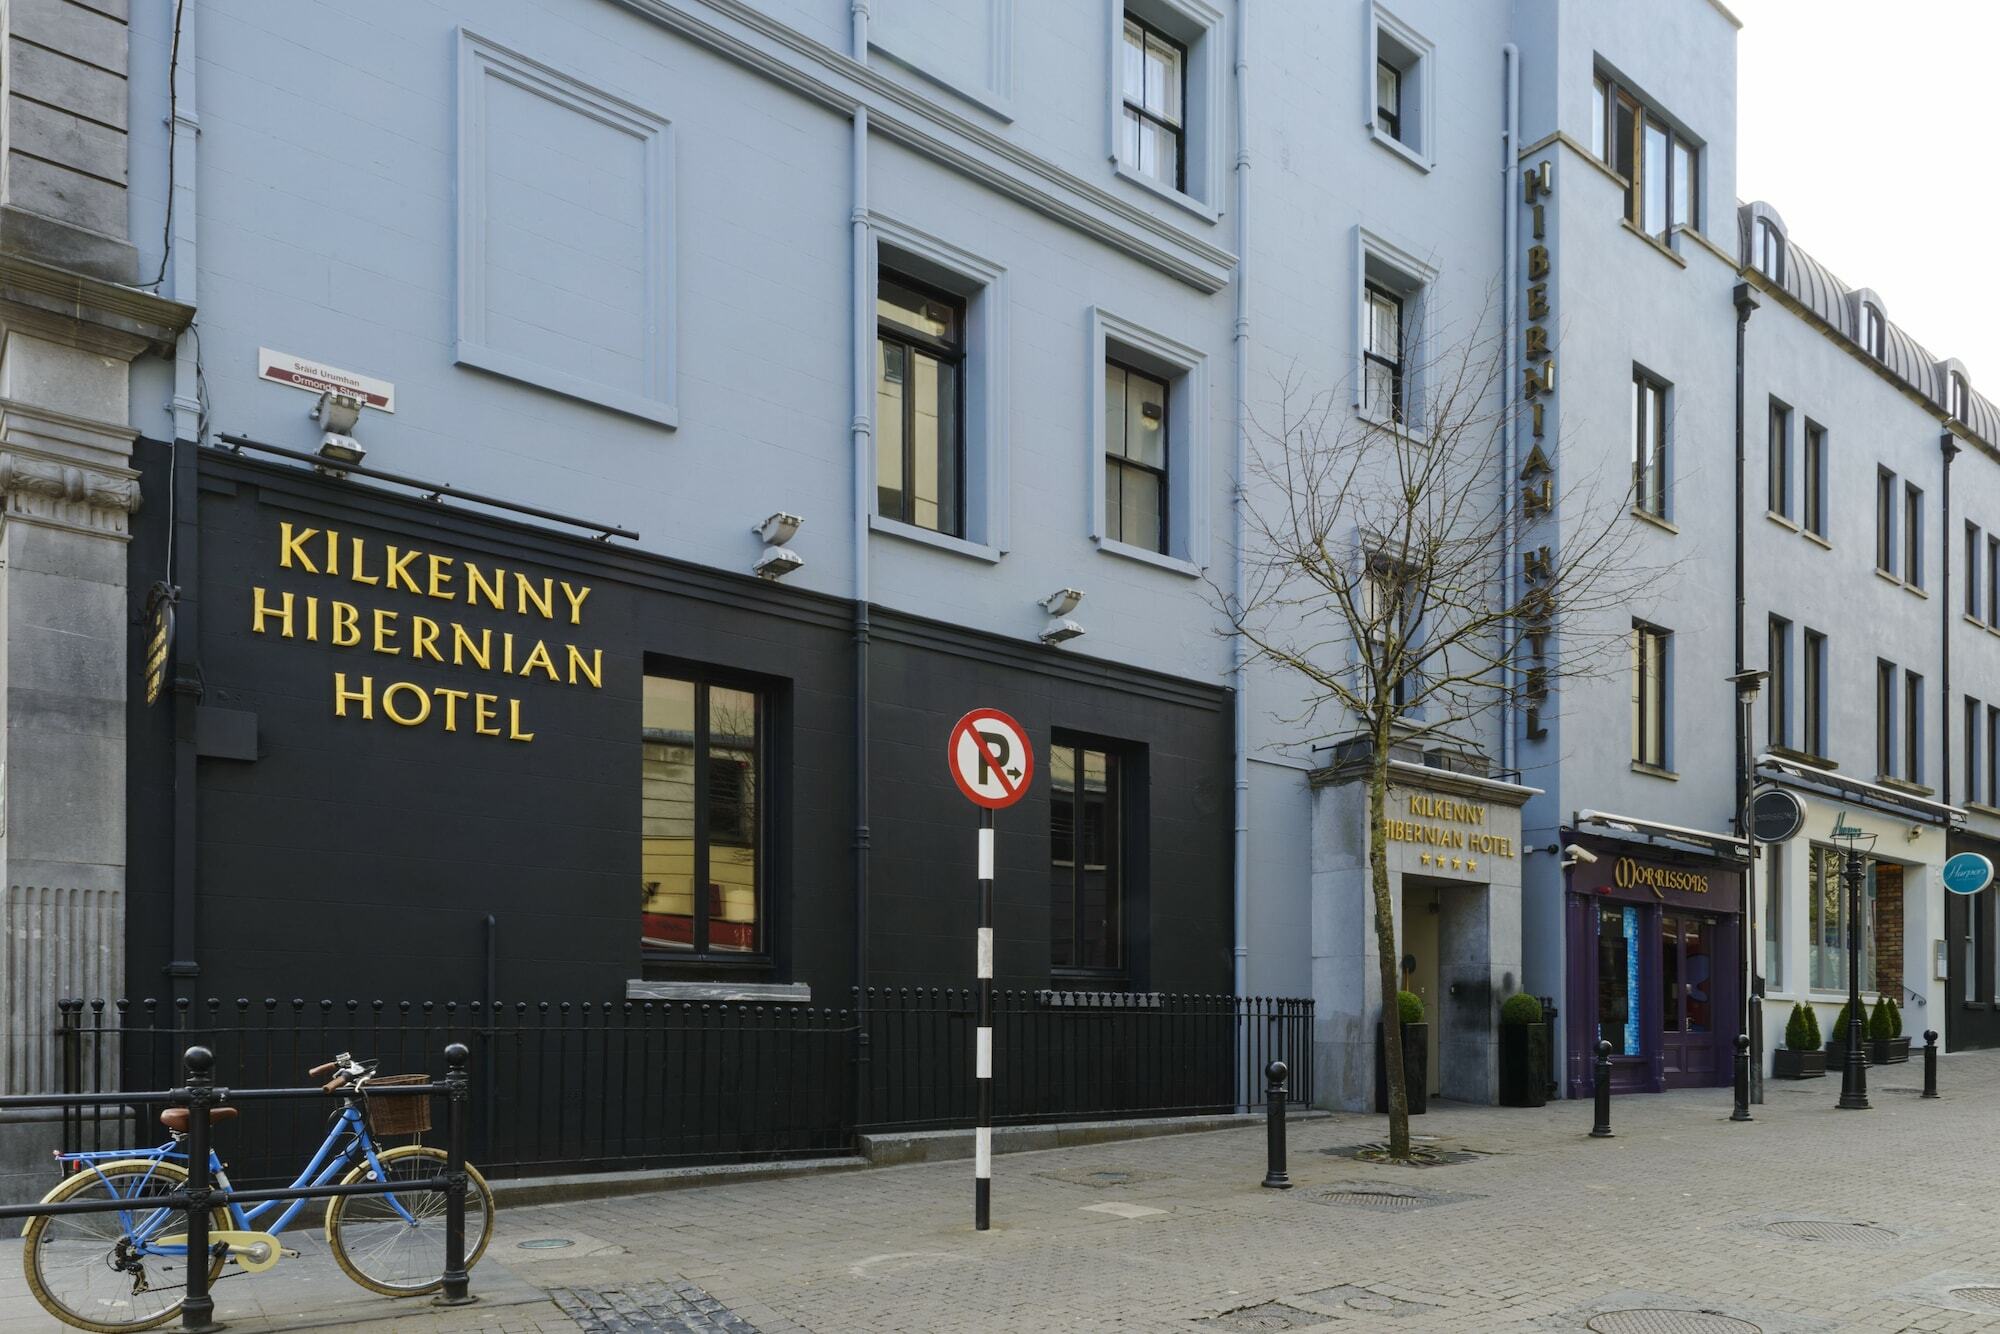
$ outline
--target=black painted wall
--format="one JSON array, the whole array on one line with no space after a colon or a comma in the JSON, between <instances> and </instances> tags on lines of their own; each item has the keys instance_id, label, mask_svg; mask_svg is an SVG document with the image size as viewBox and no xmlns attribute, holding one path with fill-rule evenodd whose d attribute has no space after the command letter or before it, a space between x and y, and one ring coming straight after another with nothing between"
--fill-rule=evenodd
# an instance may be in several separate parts
<instances>
[{"instance_id":1,"label":"black painted wall","mask_svg":"<svg viewBox=\"0 0 2000 1334\"><path fill-rule=\"evenodd\" d=\"M853 977L851 607L841 601L314 476L308 471L181 445L182 467L199 466L198 524L181 524L182 632L197 651L205 707L255 715L255 757L198 759L196 996L474 999L485 992L486 916L496 919L497 993L504 1000L617 998L638 975L640 703L645 658L656 654L760 676L772 692L771 969L754 980L811 982L817 1003L844 1004ZM1225 692L882 611L873 648L871 980L878 985L968 985L972 967L974 811L945 777L944 740L952 720L977 703L1010 710L1045 748L1053 727L1120 741L1144 758L1130 777L1144 789L1145 845L1130 864L1130 987L1220 992L1229 988L1228 712ZM376 565L389 544L590 586L579 624L520 615L280 567L281 522L363 538ZM131 718L129 992L137 996L170 994L175 718L171 696L151 708L135 697ZM536 638L604 651L601 689L430 663L329 643L330 598L376 607L412 614ZM1042 771L1027 799L999 816L998 963L1001 985L1048 985L1048 784ZM530 743L474 734L466 700L456 733L443 730L441 701L426 724L404 728L384 718L378 692L391 680L517 697ZM132 554L134 680L143 650L145 589L165 571L168 447L142 441L137 453L150 506L137 517ZM294 593L294 639L252 632L253 588ZM376 719L334 716L333 673L375 677ZM306 642L303 597L320 596L320 641Z\"/></svg>"}]
</instances>

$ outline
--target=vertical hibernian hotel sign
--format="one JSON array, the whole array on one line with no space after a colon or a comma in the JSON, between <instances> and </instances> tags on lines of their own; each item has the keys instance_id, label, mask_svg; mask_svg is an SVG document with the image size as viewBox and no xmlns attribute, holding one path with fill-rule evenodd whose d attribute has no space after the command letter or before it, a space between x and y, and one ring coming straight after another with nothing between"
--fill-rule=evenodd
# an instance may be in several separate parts
<instances>
[{"instance_id":1,"label":"vertical hibernian hotel sign","mask_svg":"<svg viewBox=\"0 0 2000 1334\"><path fill-rule=\"evenodd\" d=\"M260 583L251 587L251 631L258 635L317 644L468 673L466 685L443 686L402 679L393 666L330 672L330 703L336 718L436 728L528 743L535 735L511 686L517 680L602 689L602 648L582 648L565 633L581 625L591 588L560 579L325 529L279 522L279 568L326 581L318 592L273 591ZM461 620L462 611L510 616L517 627L497 629Z\"/></svg>"},{"instance_id":2,"label":"vertical hibernian hotel sign","mask_svg":"<svg viewBox=\"0 0 2000 1334\"><path fill-rule=\"evenodd\" d=\"M1553 194L1552 163L1546 160L1523 172L1523 203L1528 211L1530 241L1525 256L1522 405L1532 444L1519 469L1521 527L1525 535L1553 511L1556 366L1550 339L1552 261L1547 243L1546 200ZM1520 598L1522 633L1528 652L1522 683L1526 737L1534 741L1547 736L1544 714L1549 693L1548 644L1555 618L1557 557L1550 543L1535 544L1534 536L1524 536L1522 543L1522 592Z\"/></svg>"}]
</instances>

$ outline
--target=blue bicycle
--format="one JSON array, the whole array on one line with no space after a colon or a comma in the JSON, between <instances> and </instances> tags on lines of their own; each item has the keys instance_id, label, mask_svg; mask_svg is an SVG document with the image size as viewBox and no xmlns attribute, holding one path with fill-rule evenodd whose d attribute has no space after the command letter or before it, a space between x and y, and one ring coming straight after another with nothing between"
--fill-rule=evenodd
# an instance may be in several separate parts
<instances>
[{"instance_id":1,"label":"blue bicycle","mask_svg":"<svg viewBox=\"0 0 2000 1334\"><path fill-rule=\"evenodd\" d=\"M94 1332L153 1329L177 1316L183 1304L189 1259L182 1211L147 1204L181 1189L187 1179L185 1143L190 1111L182 1106L160 1113L170 1138L157 1148L60 1154L68 1176L43 1201L116 1200L129 1203L116 1211L36 1216L24 1228L26 1278L39 1304L64 1323ZM445 1202L442 1192L418 1188L405 1192L334 1197L326 1202L324 1225L329 1249L342 1271L363 1287L391 1296L417 1295L438 1290L444 1270ZM416 1143L381 1150L377 1134L419 1134L429 1126L427 1097L380 1098L372 1109L367 1094L377 1066L345 1054L311 1072L316 1079L334 1071L324 1088L348 1094L320 1147L292 1185L429 1180L444 1174L445 1150ZM307 1200L216 1207L210 1221L209 1279L214 1282L232 1262L244 1273L260 1273L299 1253L280 1246L276 1237L301 1214ZM490 1237L494 1205L486 1179L467 1163L465 1251L468 1270L481 1257ZM211 1149L210 1176L219 1188L229 1188L225 1166ZM236 1118L236 1108L211 1108L211 1124ZM283 1206L266 1228L258 1222Z\"/></svg>"}]
</instances>

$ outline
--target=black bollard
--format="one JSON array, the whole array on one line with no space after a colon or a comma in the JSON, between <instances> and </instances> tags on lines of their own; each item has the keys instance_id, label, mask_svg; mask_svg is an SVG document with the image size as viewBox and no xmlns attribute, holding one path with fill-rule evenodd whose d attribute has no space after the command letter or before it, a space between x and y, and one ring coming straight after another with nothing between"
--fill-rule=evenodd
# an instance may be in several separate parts
<instances>
[{"instance_id":1,"label":"black bollard","mask_svg":"<svg viewBox=\"0 0 2000 1334\"><path fill-rule=\"evenodd\" d=\"M1935 1099L1939 1097L1937 1083L1938 1033L1934 1030L1926 1030L1924 1034L1925 1043L1924 1056L1924 1086L1922 1097L1928 1099Z\"/></svg>"},{"instance_id":2,"label":"black bollard","mask_svg":"<svg viewBox=\"0 0 2000 1334\"><path fill-rule=\"evenodd\" d=\"M1750 1071L1749 1038L1747 1034L1740 1034L1735 1040L1734 1079L1735 1106L1729 1119L1733 1122L1748 1122L1754 1119L1749 1110Z\"/></svg>"},{"instance_id":3,"label":"black bollard","mask_svg":"<svg viewBox=\"0 0 2000 1334\"><path fill-rule=\"evenodd\" d=\"M1594 1106L1594 1123L1589 1137L1601 1138L1614 1136L1610 1124L1611 1069L1610 1055L1613 1045L1607 1040L1600 1040L1597 1046L1597 1061L1595 1067Z\"/></svg>"},{"instance_id":4,"label":"black bollard","mask_svg":"<svg viewBox=\"0 0 2000 1334\"><path fill-rule=\"evenodd\" d=\"M475 1300L469 1293L469 1279L466 1266L465 1203L469 1185L464 1156L466 1105L469 1097L468 1050L463 1044L454 1042L446 1047L447 1122L445 1254L441 1293L434 1300L434 1305L453 1306L468 1304Z\"/></svg>"},{"instance_id":5,"label":"black bollard","mask_svg":"<svg viewBox=\"0 0 2000 1334\"><path fill-rule=\"evenodd\" d=\"M1292 1187L1286 1168L1286 1112L1288 1067L1281 1061L1273 1060L1265 1069L1267 1084L1267 1173L1261 1184L1264 1188L1287 1189Z\"/></svg>"},{"instance_id":6,"label":"black bollard","mask_svg":"<svg viewBox=\"0 0 2000 1334\"><path fill-rule=\"evenodd\" d=\"M213 1080L214 1055L208 1048L194 1045L184 1053L184 1073L189 1117L185 1140L187 1171L185 1191L189 1199L186 1215L185 1295L181 1311L182 1331L211 1331L223 1328L213 1321L214 1302L209 1285L209 1271L212 1261L209 1238L212 1189L209 1162L211 1138L210 1110L217 1100Z\"/></svg>"}]
</instances>

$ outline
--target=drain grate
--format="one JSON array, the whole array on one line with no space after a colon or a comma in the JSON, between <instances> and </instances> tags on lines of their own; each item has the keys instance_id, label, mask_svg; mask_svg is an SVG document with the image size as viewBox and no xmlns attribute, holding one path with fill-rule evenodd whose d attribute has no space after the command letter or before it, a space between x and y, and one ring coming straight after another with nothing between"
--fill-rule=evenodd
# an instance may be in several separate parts
<instances>
[{"instance_id":1,"label":"drain grate","mask_svg":"<svg viewBox=\"0 0 2000 1334\"><path fill-rule=\"evenodd\" d=\"M1869 1224L1829 1220L1787 1220L1768 1224L1768 1230L1793 1239L1867 1247L1886 1247L1898 1240L1897 1234L1890 1230Z\"/></svg>"},{"instance_id":2,"label":"drain grate","mask_svg":"<svg viewBox=\"0 0 2000 1334\"><path fill-rule=\"evenodd\" d=\"M1435 1196L1379 1191L1333 1190L1318 1193L1316 1197L1325 1202L1379 1210L1403 1211L1429 1206L1440 1202Z\"/></svg>"},{"instance_id":3,"label":"drain grate","mask_svg":"<svg viewBox=\"0 0 2000 1334\"><path fill-rule=\"evenodd\" d=\"M1587 1328L1597 1334L1761 1334L1760 1327L1747 1321L1704 1310L1681 1310L1661 1308L1641 1308L1606 1312L1587 1321Z\"/></svg>"},{"instance_id":4,"label":"drain grate","mask_svg":"<svg viewBox=\"0 0 2000 1334\"><path fill-rule=\"evenodd\" d=\"M1323 1323L1326 1317L1273 1301L1220 1314L1203 1320L1199 1323L1220 1329L1236 1331L1288 1330Z\"/></svg>"},{"instance_id":5,"label":"drain grate","mask_svg":"<svg viewBox=\"0 0 2000 1334\"><path fill-rule=\"evenodd\" d=\"M2000 1309L2000 1286L1986 1285L1976 1285L1953 1288L1946 1294L1955 1299L1976 1305Z\"/></svg>"}]
</instances>

